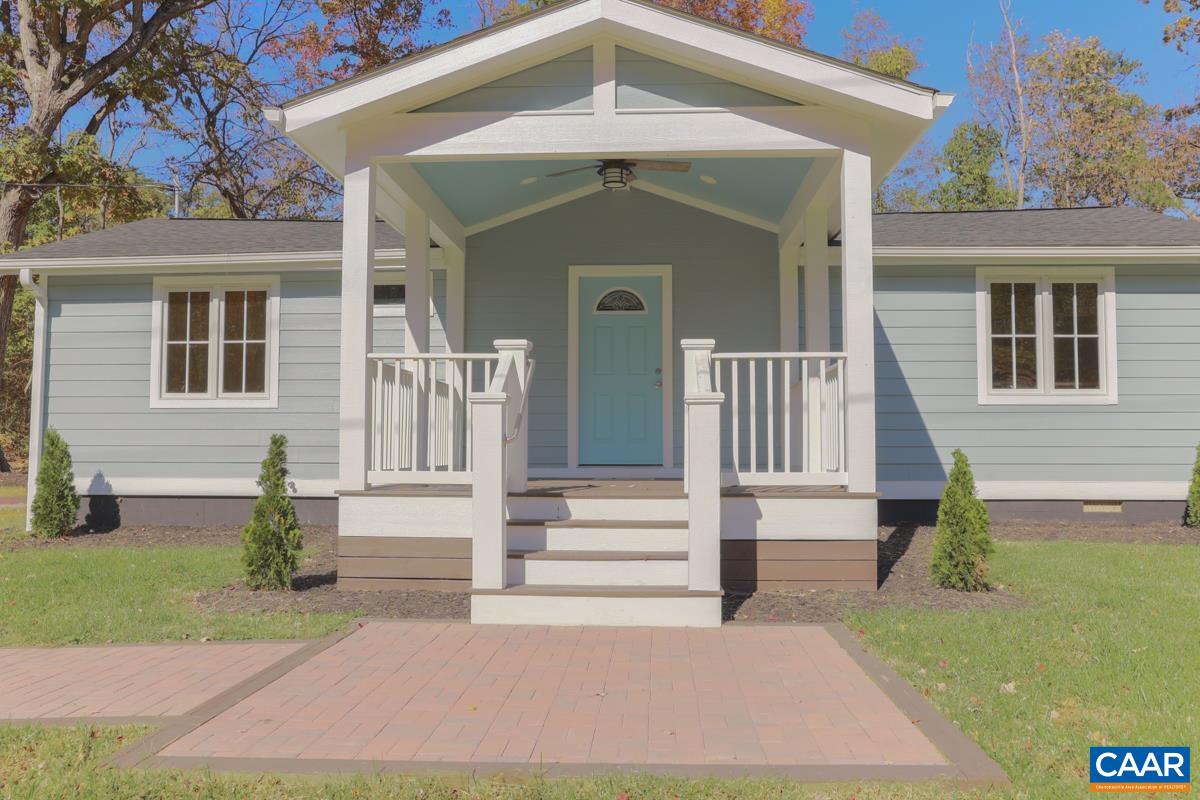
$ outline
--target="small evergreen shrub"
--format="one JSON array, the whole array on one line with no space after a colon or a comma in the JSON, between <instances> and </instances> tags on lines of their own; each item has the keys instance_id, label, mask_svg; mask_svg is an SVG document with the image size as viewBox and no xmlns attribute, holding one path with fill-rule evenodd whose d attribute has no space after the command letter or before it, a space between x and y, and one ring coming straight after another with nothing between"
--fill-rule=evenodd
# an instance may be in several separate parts
<instances>
[{"instance_id":1,"label":"small evergreen shrub","mask_svg":"<svg viewBox=\"0 0 1200 800\"><path fill-rule=\"evenodd\" d=\"M990 535L990 520L985 504L977 497L973 475L967 458L960 449L953 452L954 464L938 508L937 523L931 567L934 582L939 586L960 591L982 591L989 588L987 577L987 559L994 549Z\"/></svg>"},{"instance_id":2,"label":"small evergreen shrub","mask_svg":"<svg viewBox=\"0 0 1200 800\"><path fill-rule=\"evenodd\" d=\"M242 534L243 550L242 557L247 585L252 589L291 590L292 579L297 570L302 546L302 533L293 504L287 493L287 438L279 433L271 436L267 457L262 461L260 477L257 482L262 494L255 504L252 516Z\"/></svg>"},{"instance_id":3,"label":"small evergreen shrub","mask_svg":"<svg viewBox=\"0 0 1200 800\"><path fill-rule=\"evenodd\" d=\"M55 429L50 429L45 432L42 453L37 475L35 495L32 507L31 529L34 536L40 538L51 538L65 535L75 527L80 501L74 487L73 465L68 445Z\"/></svg>"},{"instance_id":4,"label":"small evergreen shrub","mask_svg":"<svg viewBox=\"0 0 1200 800\"><path fill-rule=\"evenodd\" d=\"M1197 456L1188 495L1185 518L1185 524L1189 527L1200 528L1200 445L1197 445Z\"/></svg>"}]
</instances>

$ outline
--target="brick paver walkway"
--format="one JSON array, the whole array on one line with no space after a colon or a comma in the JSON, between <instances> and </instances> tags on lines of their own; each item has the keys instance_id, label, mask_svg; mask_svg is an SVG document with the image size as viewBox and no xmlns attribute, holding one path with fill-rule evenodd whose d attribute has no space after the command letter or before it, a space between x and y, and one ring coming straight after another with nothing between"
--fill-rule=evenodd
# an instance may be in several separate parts
<instances>
[{"instance_id":1,"label":"brick paver walkway","mask_svg":"<svg viewBox=\"0 0 1200 800\"><path fill-rule=\"evenodd\" d=\"M514 627L476 627L463 624L372 622L164 748L160 756L543 764L942 765L947 761L823 627L814 626L728 626L714 630Z\"/></svg>"},{"instance_id":2,"label":"brick paver walkway","mask_svg":"<svg viewBox=\"0 0 1200 800\"><path fill-rule=\"evenodd\" d=\"M302 647L304 642L274 642L96 647L0 649L0 719L22 719L174 716L183 714Z\"/></svg>"}]
</instances>

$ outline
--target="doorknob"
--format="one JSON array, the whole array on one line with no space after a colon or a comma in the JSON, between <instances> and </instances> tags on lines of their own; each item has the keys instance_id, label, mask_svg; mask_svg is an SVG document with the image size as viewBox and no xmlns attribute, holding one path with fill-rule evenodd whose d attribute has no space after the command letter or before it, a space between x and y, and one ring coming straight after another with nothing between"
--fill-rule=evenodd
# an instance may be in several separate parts
<instances>
[{"instance_id":1,"label":"doorknob","mask_svg":"<svg viewBox=\"0 0 1200 800\"><path fill-rule=\"evenodd\" d=\"M661 375L662 373L662 368L660 367L655 369L655 374L657 374Z\"/></svg>"},{"instance_id":2,"label":"doorknob","mask_svg":"<svg viewBox=\"0 0 1200 800\"><path fill-rule=\"evenodd\" d=\"M661 389L664 383L660 380L655 382L655 388Z\"/></svg>"}]
</instances>

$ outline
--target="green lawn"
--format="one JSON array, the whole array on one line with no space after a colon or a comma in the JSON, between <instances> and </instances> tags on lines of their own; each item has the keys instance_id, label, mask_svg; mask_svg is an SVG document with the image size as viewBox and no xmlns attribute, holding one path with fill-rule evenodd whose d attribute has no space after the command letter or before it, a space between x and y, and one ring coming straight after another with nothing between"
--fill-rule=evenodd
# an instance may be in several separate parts
<instances>
[{"instance_id":1,"label":"green lawn","mask_svg":"<svg viewBox=\"0 0 1200 800\"><path fill-rule=\"evenodd\" d=\"M25 506L18 506L2 505L0 509L0 543L25 536Z\"/></svg>"},{"instance_id":2,"label":"green lawn","mask_svg":"<svg viewBox=\"0 0 1200 800\"><path fill-rule=\"evenodd\" d=\"M195 593L228 585L240 575L240 549L233 547L53 547L49 548L0 551L0 646L45 645L176 640L187 636L193 639L318 638L348 621L347 615L286 613L270 614L203 614L191 604Z\"/></svg>"},{"instance_id":3,"label":"green lawn","mask_svg":"<svg viewBox=\"0 0 1200 800\"><path fill-rule=\"evenodd\" d=\"M0 485L0 498L19 497L24 498L26 491L26 487L23 483L19 485Z\"/></svg>"},{"instance_id":4,"label":"green lawn","mask_svg":"<svg viewBox=\"0 0 1200 800\"><path fill-rule=\"evenodd\" d=\"M137 731L87 728L0 729L0 797L77 797L434 798L620 798L805 798L809 800L959 799L1034 800L1087 797L1087 747L1092 744L1185 744L1200 752L1200 639L1194 627L1200 616L1200 547L1053 542L1000 544L993 563L993 578L1030 601L1027 607L1003 611L957 612L895 610L858 614L847 621L870 649L887 659L1006 769L1016 784L1000 792L955 791L941 784L804 786L779 780L694 781L637 776L585 780L364 778L345 780L277 776L255 777L104 769L102 759ZM0 637L39 619L26 641L176 638L179 634L237 636L280 635L255 628L321 626L319 621L206 618L190 610L185 599L191 589L236 571L236 553L214 548L133 551L82 549L0 554L0 598L14 596L9 586L24 586L17 595L35 610L15 611L0 604Z\"/></svg>"}]
</instances>

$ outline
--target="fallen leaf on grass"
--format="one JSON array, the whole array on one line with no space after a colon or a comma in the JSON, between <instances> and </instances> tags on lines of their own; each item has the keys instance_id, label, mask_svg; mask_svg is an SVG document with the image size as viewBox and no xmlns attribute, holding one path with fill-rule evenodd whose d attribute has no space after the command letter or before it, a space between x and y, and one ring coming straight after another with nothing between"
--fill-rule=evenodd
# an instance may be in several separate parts
<instances>
[{"instance_id":1,"label":"fallen leaf on grass","mask_svg":"<svg viewBox=\"0 0 1200 800\"><path fill-rule=\"evenodd\" d=\"M1001 685L1001 692L1008 694L1015 694L1016 690L1016 686L1015 682L1009 682Z\"/></svg>"}]
</instances>

